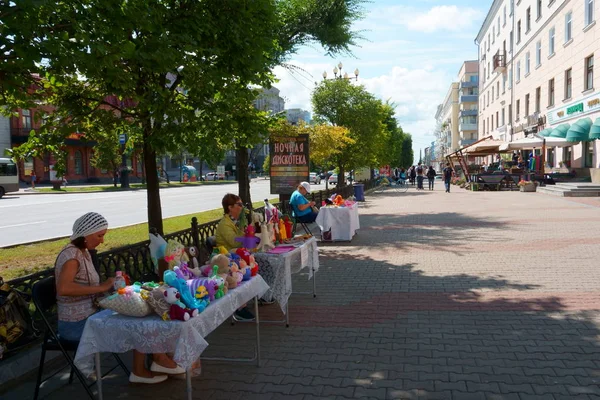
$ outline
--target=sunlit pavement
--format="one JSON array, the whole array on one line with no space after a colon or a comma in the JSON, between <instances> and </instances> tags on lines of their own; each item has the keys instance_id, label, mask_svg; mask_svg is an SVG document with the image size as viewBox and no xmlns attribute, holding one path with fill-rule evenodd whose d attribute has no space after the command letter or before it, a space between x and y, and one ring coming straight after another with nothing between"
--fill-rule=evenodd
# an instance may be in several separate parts
<instances>
[{"instance_id":1,"label":"sunlit pavement","mask_svg":"<svg viewBox=\"0 0 600 400\"><path fill-rule=\"evenodd\" d=\"M263 366L204 362L202 376L194 379L194 399L347 399L362 398L385 399L588 399L600 397L600 273L597 268L600 257L600 201L596 199L569 200L536 193L504 192L470 192L454 187L448 195L439 184L434 191L370 194L360 208L360 231L352 242L321 245L321 268L317 276L317 299L309 295L293 295L290 302L291 326L261 325ZM118 370L105 381L105 398L185 399L185 382L176 378L155 386L132 386ZM251 324L224 325L208 337L210 355L250 355L255 330ZM47 399L84 398L85 392L75 383L45 395ZM2 397L18 399L33 393L33 382ZM311 290L305 273L294 276L294 291ZM261 318L279 317L276 305L261 306Z\"/></svg>"}]
</instances>

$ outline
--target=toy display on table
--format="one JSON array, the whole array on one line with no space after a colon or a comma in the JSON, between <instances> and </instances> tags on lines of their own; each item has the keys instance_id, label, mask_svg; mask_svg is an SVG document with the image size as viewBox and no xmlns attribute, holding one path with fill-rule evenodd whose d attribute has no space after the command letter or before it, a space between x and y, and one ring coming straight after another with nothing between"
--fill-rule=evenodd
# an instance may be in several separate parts
<instances>
[{"instance_id":1,"label":"toy display on table","mask_svg":"<svg viewBox=\"0 0 600 400\"><path fill-rule=\"evenodd\" d=\"M219 282L215 280L208 277L202 278L197 278L190 280L186 282L189 291L195 298L201 302L205 301L204 305L208 306L210 302L215 300L215 294L219 286Z\"/></svg>"},{"instance_id":2,"label":"toy display on table","mask_svg":"<svg viewBox=\"0 0 600 400\"><path fill-rule=\"evenodd\" d=\"M255 260L255 258L247 249L241 248L236 250L236 254L240 257L242 261L244 261L250 270L250 274L253 278L254 275L255 277L258 272L258 265ZM247 273L244 273L244 280L246 280L251 279L246 277Z\"/></svg>"},{"instance_id":3,"label":"toy display on table","mask_svg":"<svg viewBox=\"0 0 600 400\"><path fill-rule=\"evenodd\" d=\"M261 226L261 232L256 234L260 241L259 245L257 247L257 251L268 251L274 247L272 235L272 227L270 230L269 225L263 222Z\"/></svg>"},{"instance_id":4,"label":"toy display on table","mask_svg":"<svg viewBox=\"0 0 600 400\"><path fill-rule=\"evenodd\" d=\"M350 198L345 200L344 200L342 196L340 195L333 194L331 197L323 201L322 204L323 207L353 207L356 202Z\"/></svg>"},{"instance_id":5,"label":"toy display on table","mask_svg":"<svg viewBox=\"0 0 600 400\"><path fill-rule=\"evenodd\" d=\"M211 268L213 269L210 274L214 271L214 266L217 266L217 275L224 280L225 284L225 295L229 289L236 288L238 284L236 278L230 275L231 268L230 270L231 260L226 256L228 255L220 254L219 255L213 256L210 261Z\"/></svg>"},{"instance_id":6,"label":"toy display on table","mask_svg":"<svg viewBox=\"0 0 600 400\"><path fill-rule=\"evenodd\" d=\"M126 286L119 289L118 292L106 297L99 301L99 306L103 308L112 310L124 315L136 317L143 317L152 313L152 309L145 299L148 295L148 291L140 289L139 293L131 286Z\"/></svg>"},{"instance_id":7,"label":"toy display on table","mask_svg":"<svg viewBox=\"0 0 600 400\"><path fill-rule=\"evenodd\" d=\"M202 312L206 306L202 302L198 301L190 291L187 282L189 281L179 278L175 271L166 270L163 276L163 280L168 286L173 287L177 289L181 295L181 300L186 307L192 309L198 309L199 312Z\"/></svg>"},{"instance_id":8,"label":"toy display on table","mask_svg":"<svg viewBox=\"0 0 600 400\"><path fill-rule=\"evenodd\" d=\"M169 312L169 318L172 320L181 320L186 321L198 315L198 309L191 309L187 308L185 304L180 301L181 295L177 289L173 287L168 287L164 292L164 296L166 300L170 305Z\"/></svg>"}]
</instances>

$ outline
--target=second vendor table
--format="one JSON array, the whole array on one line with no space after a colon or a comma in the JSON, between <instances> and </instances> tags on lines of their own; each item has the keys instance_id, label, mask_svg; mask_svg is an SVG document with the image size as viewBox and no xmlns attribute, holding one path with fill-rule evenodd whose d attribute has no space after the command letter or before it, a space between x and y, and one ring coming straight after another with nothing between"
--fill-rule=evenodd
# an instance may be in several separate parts
<instances>
[{"instance_id":1,"label":"second vendor table","mask_svg":"<svg viewBox=\"0 0 600 400\"><path fill-rule=\"evenodd\" d=\"M321 207L317 217L316 222L320 228L322 233L330 231L332 236L326 240L335 241L351 241L356 232L360 227L358 209L358 203L354 203L352 206L340 207L333 207L329 206Z\"/></svg>"}]
</instances>

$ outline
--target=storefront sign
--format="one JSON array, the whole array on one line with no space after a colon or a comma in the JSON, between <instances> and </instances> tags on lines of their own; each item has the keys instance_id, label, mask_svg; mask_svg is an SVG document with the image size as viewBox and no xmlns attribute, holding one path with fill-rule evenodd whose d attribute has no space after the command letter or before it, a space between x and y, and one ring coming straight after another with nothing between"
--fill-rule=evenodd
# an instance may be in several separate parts
<instances>
[{"instance_id":1,"label":"storefront sign","mask_svg":"<svg viewBox=\"0 0 600 400\"><path fill-rule=\"evenodd\" d=\"M308 135L300 135L295 137L283 137L271 138L270 145L270 179L271 193L276 194L291 194L297 187L300 182L309 180L309 140Z\"/></svg>"},{"instance_id":2,"label":"storefront sign","mask_svg":"<svg viewBox=\"0 0 600 400\"><path fill-rule=\"evenodd\" d=\"M600 93L596 93L583 99L548 112L547 116L549 124L553 125L583 115L598 111L600 111Z\"/></svg>"}]
</instances>

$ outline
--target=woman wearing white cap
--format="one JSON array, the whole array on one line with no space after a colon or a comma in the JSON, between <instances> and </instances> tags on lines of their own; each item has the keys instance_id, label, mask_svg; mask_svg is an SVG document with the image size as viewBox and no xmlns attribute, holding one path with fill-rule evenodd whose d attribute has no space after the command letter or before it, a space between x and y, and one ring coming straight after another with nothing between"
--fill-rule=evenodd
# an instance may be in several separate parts
<instances>
[{"instance_id":1,"label":"woman wearing white cap","mask_svg":"<svg viewBox=\"0 0 600 400\"><path fill-rule=\"evenodd\" d=\"M65 340L80 341L87 318L97 311L95 300L97 296L106 292L113 288L114 277L109 278L101 284L98 274L95 269L89 252L104 242L104 237L108 228L108 223L102 215L93 212L89 212L76 220L73 226L73 233L70 237L71 241L59 254L55 263L55 276L56 280L59 336ZM134 356L133 369L129 378L130 382L137 383L158 383L167 379L167 374L180 374L186 371L178 365L165 354L154 354L154 361L149 371L144 367L145 355L134 350Z\"/></svg>"},{"instance_id":2,"label":"woman wearing white cap","mask_svg":"<svg viewBox=\"0 0 600 400\"><path fill-rule=\"evenodd\" d=\"M315 221L317 217L318 213L311 208L317 204L313 201L308 201L305 196L306 194L310 194L311 188L309 182L301 182L298 186L296 191L293 192L290 199L290 204L292 207L295 217L301 222L306 223L310 223Z\"/></svg>"}]
</instances>

